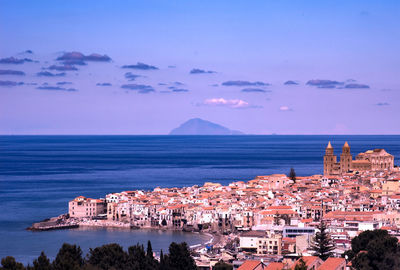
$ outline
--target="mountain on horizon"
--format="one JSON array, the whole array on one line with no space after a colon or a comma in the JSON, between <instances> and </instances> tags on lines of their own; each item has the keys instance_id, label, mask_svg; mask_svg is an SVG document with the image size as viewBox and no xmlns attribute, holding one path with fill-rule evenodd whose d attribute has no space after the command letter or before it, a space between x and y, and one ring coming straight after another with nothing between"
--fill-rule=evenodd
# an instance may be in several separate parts
<instances>
[{"instance_id":1,"label":"mountain on horizon","mask_svg":"<svg viewBox=\"0 0 400 270\"><path fill-rule=\"evenodd\" d=\"M225 127L215 123L198 118L194 118L185 122L178 127L172 130L168 135L241 135L245 133L235 130L231 130Z\"/></svg>"}]
</instances>

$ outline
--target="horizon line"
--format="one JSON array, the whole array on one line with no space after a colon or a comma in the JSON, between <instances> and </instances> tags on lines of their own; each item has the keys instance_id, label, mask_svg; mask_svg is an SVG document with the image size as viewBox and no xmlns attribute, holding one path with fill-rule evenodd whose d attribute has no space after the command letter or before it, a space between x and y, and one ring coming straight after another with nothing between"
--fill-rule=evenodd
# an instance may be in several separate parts
<instances>
[{"instance_id":1,"label":"horizon line","mask_svg":"<svg viewBox=\"0 0 400 270\"><path fill-rule=\"evenodd\" d=\"M247 134L229 135L207 134L192 134L182 135L160 134L0 134L0 136L169 136L173 137L196 136L222 136L229 137L252 136L400 136L400 134L281 134L274 133L270 134Z\"/></svg>"}]
</instances>

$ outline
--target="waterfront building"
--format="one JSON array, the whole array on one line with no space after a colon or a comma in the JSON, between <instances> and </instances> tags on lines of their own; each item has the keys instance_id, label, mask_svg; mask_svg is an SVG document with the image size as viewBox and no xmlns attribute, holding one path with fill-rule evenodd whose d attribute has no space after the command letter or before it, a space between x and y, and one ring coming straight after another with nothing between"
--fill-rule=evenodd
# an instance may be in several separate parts
<instances>
[{"instance_id":1,"label":"waterfront building","mask_svg":"<svg viewBox=\"0 0 400 270\"><path fill-rule=\"evenodd\" d=\"M106 205L105 200L99 199L95 199L87 198L83 196L78 196L80 197L77 197L73 200L69 202L69 208L68 206L69 212L69 216L74 218L93 217L99 217L97 216L106 214Z\"/></svg>"}]
</instances>

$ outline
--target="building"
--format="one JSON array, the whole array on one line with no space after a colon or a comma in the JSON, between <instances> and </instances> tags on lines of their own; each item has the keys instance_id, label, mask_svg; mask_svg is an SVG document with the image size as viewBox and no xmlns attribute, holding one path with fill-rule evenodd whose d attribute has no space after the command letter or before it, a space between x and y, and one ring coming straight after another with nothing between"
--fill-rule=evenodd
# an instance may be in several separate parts
<instances>
[{"instance_id":1,"label":"building","mask_svg":"<svg viewBox=\"0 0 400 270\"><path fill-rule=\"evenodd\" d=\"M283 237L294 238L298 236L304 235L313 236L315 233L315 228L313 227L301 227L285 226L283 229Z\"/></svg>"},{"instance_id":2,"label":"building","mask_svg":"<svg viewBox=\"0 0 400 270\"><path fill-rule=\"evenodd\" d=\"M360 172L369 171L376 171L385 170L392 171L394 168L394 156L388 153L383 149L379 149L369 150L363 153L358 154L354 160L353 160L349 145L346 141L342 148L342 152L340 156L340 162L337 161L337 157L334 153L334 150L330 141L326 147L326 151L324 157L324 175L327 176L337 175L341 175L350 171L356 171Z\"/></svg>"},{"instance_id":3,"label":"building","mask_svg":"<svg viewBox=\"0 0 400 270\"><path fill-rule=\"evenodd\" d=\"M318 269L319 270L345 270L346 268L346 260L343 258L335 258L331 257L322 263Z\"/></svg>"},{"instance_id":4,"label":"building","mask_svg":"<svg viewBox=\"0 0 400 270\"><path fill-rule=\"evenodd\" d=\"M300 264L300 259L302 259L305 263L307 267L307 269L312 270L318 270L321 265L323 264L323 260L316 256L303 256L292 265L291 269L293 269L294 270L297 265Z\"/></svg>"},{"instance_id":5,"label":"building","mask_svg":"<svg viewBox=\"0 0 400 270\"><path fill-rule=\"evenodd\" d=\"M369 150L363 153L358 154L356 157L356 161L369 161L371 165L371 170L375 171L378 170L382 170L386 169L389 170L393 170L394 166L394 156L388 153L383 149L375 149L373 150Z\"/></svg>"},{"instance_id":6,"label":"building","mask_svg":"<svg viewBox=\"0 0 400 270\"><path fill-rule=\"evenodd\" d=\"M87 198L83 196L78 196L80 197L77 197L73 200L69 202L69 216L72 217L77 218L92 217L96 217L103 214L106 214L106 209L107 209L105 200L99 199L95 199Z\"/></svg>"},{"instance_id":7,"label":"building","mask_svg":"<svg viewBox=\"0 0 400 270\"><path fill-rule=\"evenodd\" d=\"M264 270L266 269L266 265L261 261L253 260L247 260L237 269L240 270Z\"/></svg>"},{"instance_id":8,"label":"building","mask_svg":"<svg viewBox=\"0 0 400 270\"><path fill-rule=\"evenodd\" d=\"M261 231L252 231L244 233L240 236L240 249L243 251L251 252L261 256L264 255L281 255L282 239L281 235L274 235L268 236L265 232Z\"/></svg>"}]
</instances>

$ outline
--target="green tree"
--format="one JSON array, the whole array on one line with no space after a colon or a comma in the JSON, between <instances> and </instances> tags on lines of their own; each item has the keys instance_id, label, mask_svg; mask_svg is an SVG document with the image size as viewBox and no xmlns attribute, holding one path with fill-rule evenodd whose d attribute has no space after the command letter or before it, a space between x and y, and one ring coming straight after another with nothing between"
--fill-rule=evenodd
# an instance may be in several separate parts
<instances>
[{"instance_id":1,"label":"green tree","mask_svg":"<svg viewBox=\"0 0 400 270\"><path fill-rule=\"evenodd\" d=\"M295 184L296 180L296 174L294 168L291 168L289 173L288 175L289 179L293 180Z\"/></svg>"},{"instance_id":2,"label":"green tree","mask_svg":"<svg viewBox=\"0 0 400 270\"><path fill-rule=\"evenodd\" d=\"M221 260L220 261L216 263L212 269L215 270L232 270L233 268L234 267L230 264L226 263Z\"/></svg>"},{"instance_id":3,"label":"green tree","mask_svg":"<svg viewBox=\"0 0 400 270\"><path fill-rule=\"evenodd\" d=\"M333 255L332 251L336 248L335 247L334 243L330 236L330 235L327 231L327 227L321 218L320 224L317 227L319 231L317 231L315 236L311 245L311 249L314 251L313 255L319 257L323 260L325 260L329 257Z\"/></svg>"},{"instance_id":4,"label":"green tree","mask_svg":"<svg viewBox=\"0 0 400 270\"><path fill-rule=\"evenodd\" d=\"M149 269L156 269L158 266L158 262L154 257L152 248L151 241L148 241L147 245L146 258L146 263Z\"/></svg>"},{"instance_id":5,"label":"green tree","mask_svg":"<svg viewBox=\"0 0 400 270\"><path fill-rule=\"evenodd\" d=\"M154 258L151 243L152 242L148 241L147 249L146 253L143 246L138 244L134 246L129 247L128 252L128 263L129 269L151 270L159 268L159 264L157 260ZM163 256L162 253L160 258L165 256Z\"/></svg>"},{"instance_id":6,"label":"green tree","mask_svg":"<svg viewBox=\"0 0 400 270\"><path fill-rule=\"evenodd\" d=\"M2 258L1 263L2 267L0 269L3 270L24 270L25 268L22 263L16 262L15 258L11 256L6 256L8 257Z\"/></svg>"},{"instance_id":7,"label":"green tree","mask_svg":"<svg viewBox=\"0 0 400 270\"><path fill-rule=\"evenodd\" d=\"M161 270L167 270L169 269L167 264L166 262L167 258L166 257L163 253L163 250L161 250L160 253L160 261L158 269Z\"/></svg>"},{"instance_id":8,"label":"green tree","mask_svg":"<svg viewBox=\"0 0 400 270\"><path fill-rule=\"evenodd\" d=\"M107 269L124 269L127 261L127 254L120 245L113 243L114 244L109 244L98 247L94 249L90 249L89 254L88 263L93 266L97 267L97 268L106 270Z\"/></svg>"},{"instance_id":9,"label":"green tree","mask_svg":"<svg viewBox=\"0 0 400 270\"><path fill-rule=\"evenodd\" d=\"M83 258L82 257L82 251L80 247L75 245L71 245L66 243L64 243L60 249L54 261L53 262L53 269L56 270L79 270L82 266L84 262Z\"/></svg>"},{"instance_id":10,"label":"green tree","mask_svg":"<svg viewBox=\"0 0 400 270\"><path fill-rule=\"evenodd\" d=\"M49 259L48 258L43 251L42 251L39 257L33 261L33 270L52 270L52 266Z\"/></svg>"},{"instance_id":11,"label":"green tree","mask_svg":"<svg viewBox=\"0 0 400 270\"><path fill-rule=\"evenodd\" d=\"M178 270L194 270L196 269L196 265L193 259L190 254L189 248L185 242L178 244L174 242L172 242L169 247L169 254L168 256L164 256L164 260L169 269Z\"/></svg>"},{"instance_id":12,"label":"green tree","mask_svg":"<svg viewBox=\"0 0 400 270\"><path fill-rule=\"evenodd\" d=\"M308 268L302 256L296 264L294 270L307 270Z\"/></svg>"},{"instance_id":13,"label":"green tree","mask_svg":"<svg viewBox=\"0 0 400 270\"><path fill-rule=\"evenodd\" d=\"M153 258L154 258L153 256L153 252L151 242L149 239L147 245L146 257Z\"/></svg>"},{"instance_id":14,"label":"green tree","mask_svg":"<svg viewBox=\"0 0 400 270\"><path fill-rule=\"evenodd\" d=\"M352 261L352 266L358 270L379 270L400 269L400 249L397 238L389 235L387 231L383 230L375 230L373 231L367 231L363 232L352 240L352 249L346 252L345 256L347 255L348 259Z\"/></svg>"}]
</instances>

